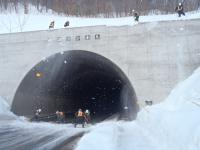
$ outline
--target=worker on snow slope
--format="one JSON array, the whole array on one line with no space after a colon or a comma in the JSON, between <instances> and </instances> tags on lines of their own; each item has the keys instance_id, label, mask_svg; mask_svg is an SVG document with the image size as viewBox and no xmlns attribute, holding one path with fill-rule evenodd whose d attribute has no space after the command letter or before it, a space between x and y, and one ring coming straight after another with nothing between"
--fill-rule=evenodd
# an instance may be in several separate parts
<instances>
[{"instance_id":1,"label":"worker on snow slope","mask_svg":"<svg viewBox=\"0 0 200 150\"><path fill-rule=\"evenodd\" d=\"M182 15L186 16L185 15L183 8L183 4L181 3L179 3L177 7L176 6L175 10L178 14L180 18L181 16Z\"/></svg>"},{"instance_id":2,"label":"worker on snow slope","mask_svg":"<svg viewBox=\"0 0 200 150\"><path fill-rule=\"evenodd\" d=\"M64 25L64 27L68 27L69 25L69 21L66 21Z\"/></svg>"},{"instance_id":3,"label":"worker on snow slope","mask_svg":"<svg viewBox=\"0 0 200 150\"><path fill-rule=\"evenodd\" d=\"M55 21L51 21L53 22L50 22L49 29L54 29Z\"/></svg>"},{"instance_id":4,"label":"worker on snow slope","mask_svg":"<svg viewBox=\"0 0 200 150\"><path fill-rule=\"evenodd\" d=\"M137 11L133 10L132 9L132 13L135 19L135 21L137 21L138 23L139 19L139 13Z\"/></svg>"},{"instance_id":5,"label":"worker on snow slope","mask_svg":"<svg viewBox=\"0 0 200 150\"><path fill-rule=\"evenodd\" d=\"M130 10L129 15L134 17L134 20L138 22L139 20L139 13L138 12L134 10Z\"/></svg>"}]
</instances>

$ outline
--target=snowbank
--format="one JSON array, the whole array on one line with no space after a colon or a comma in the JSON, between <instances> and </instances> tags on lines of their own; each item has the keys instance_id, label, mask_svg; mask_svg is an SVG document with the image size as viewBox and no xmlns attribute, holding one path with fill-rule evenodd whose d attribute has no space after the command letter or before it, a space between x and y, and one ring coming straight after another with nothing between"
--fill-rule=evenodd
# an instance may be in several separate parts
<instances>
[{"instance_id":1,"label":"snowbank","mask_svg":"<svg viewBox=\"0 0 200 150\"><path fill-rule=\"evenodd\" d=\"M8 104L4 99L0 97L0 114L8 114L6 113L10 112L10 108Z\"/></svg>"},{"instance_id":2,"label":"snowbank","mask_svg":"<svg viewBox=\"0 0 200 150\"><path fill-rule=\"evenodd\" d=\"M200 150L200 83L200 68L194 72L194 74L184 81L176 86L167 99L163 103L149 107L144 108L138 115L137 120L132 122L108 122L102 123L96 126L91 132L87 134L82 138L77 146L76 150L87 150L88 148L98 150L118 150L122 149L125 150L134 150L132 149L141 150Z\"/></svg>"}]
</instances>

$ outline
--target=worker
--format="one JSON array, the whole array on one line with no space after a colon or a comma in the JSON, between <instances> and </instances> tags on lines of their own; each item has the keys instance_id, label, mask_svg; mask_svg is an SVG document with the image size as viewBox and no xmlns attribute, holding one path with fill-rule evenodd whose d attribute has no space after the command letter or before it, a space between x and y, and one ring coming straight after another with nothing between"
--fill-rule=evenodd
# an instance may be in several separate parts
<instances>
[{"instance_id":1,"label":"worker","mask_svg":"<svg viewBox=\"0 0 200 150\"><path fill-rule=\"evenodd\" d=\"M90 111L87 109L86 109L84 114L85 120L85 121L88 125L91 121Z\"/></svg>"},{"instance_id":2,"label":"worker","mask_svg":"<svg viewBox=\"0 0 200 150\"><path fill-rule=\"evenodd\" d=\"M50 22L49 29L54 29L55 21L51 21L53 22Z\"/></svg>"},{"instance_id":3,"label":"worker","mask_svg":"<svg viewBox=\"0 0 200 150\"><path fill-rule=\"evenodd\" d=\"M42 111L42 109L37 109L35 113L33 118L30 120L35 121L39 121L41 116L40 115Z\"/></svg>"},{"instance_id":4,"label":"worker","mask_svg":"<svg viewBox=\"0 0 200 150\"><path fill-rule=\"evenodd\" d=\"M84 118L84 114L82 110L83 109L78 109L78 110L75 114L75 121L74 125L76 129L77 124L82 124L83 129L84 128L85 122Z\"/></svg>"},{"instance_id":5,"label":"worker","mask_svg":"<svg viewBox=\"0 0 200 150\"><path fill-rule=\"evenodd\" d=\"M55 122L60 123L64 123L65 115L64 117L64 112L60 111L56 111L56 113L57 121Z\"/></svg>"},{"instance_id":6,"label":"worker","mask_svg":"<svg viewBox=\"0 0 200 150\"><path fill-rule=\"evenodd\" d=\"M178 14L180 18L181 16L182 15L186 16L185 15L183 8L183 4L181 3L179 3L177 7L176 6L175 10Z\"/></svg>"},{"instance_id":7,"label":"worker","mask_svg":"<svg viewBox=\"0 0 200 150\"><path fill-rule=\"evenodd\" d=\"M133 10L132 9L132 13L135 19L135 21L137 21L138 23L139 19L139 13L137 11Z\"/></svg>"},{"instance_id":8,"label":"worker","mask_svg":"<svg viewBox=\"0 0 200 150\"><path fill-rule=\"evenodd\" d=\"M66 21L64 25L64 27L68 27L69 25L69 21Z\"/></svg>"}]
</instances>

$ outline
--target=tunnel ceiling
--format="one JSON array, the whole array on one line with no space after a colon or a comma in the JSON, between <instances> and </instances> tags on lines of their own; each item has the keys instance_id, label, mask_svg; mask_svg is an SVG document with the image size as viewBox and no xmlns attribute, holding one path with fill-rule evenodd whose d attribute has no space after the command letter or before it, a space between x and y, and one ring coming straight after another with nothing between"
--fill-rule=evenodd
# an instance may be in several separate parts
<instances>
[{"instance_id":1,"label":"tunnel ceiling","mask_svg":"<svg viewBox=\"0 0 200 150\"><path fill-rule=\"evenodd\" d=\"M12 111L19 115L29 116L33 115L36 109L42 108L44 114L50 114L55 113L55 110L64 111L66 115L74 114L79 108L90 110L93 117L102 120L116 114L134 119L138 108L135 93L129 81L123 72L112 62L104 57L94 53L85 51L75 50L55 54L39 63L30 70L21 83L18 88L15 95L12 106ZM128 106L128 110L124 109Z\"/></svg>"}]
</instances>

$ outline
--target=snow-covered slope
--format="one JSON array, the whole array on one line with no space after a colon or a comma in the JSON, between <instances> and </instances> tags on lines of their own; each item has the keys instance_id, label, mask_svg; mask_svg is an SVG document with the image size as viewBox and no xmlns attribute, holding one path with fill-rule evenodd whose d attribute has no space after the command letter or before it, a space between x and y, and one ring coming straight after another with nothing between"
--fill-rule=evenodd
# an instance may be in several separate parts
<instances>
[{"instance_id":1,"label":"snow-covered slope","mask_svg":"<svg viewBox=\"0 0 200 150\"><path fill-rule=\"evenodd\" d=\"M169 96L166 101L160 104L151 107L147 107L142 110L139 114L136 121L130 122L106 122L99 124L92 129L90 133L86 134L80 141L76 149L77 150L87 150L89 146L91 148L89 149L102 150L156 150L199 150L200 148L200 84L200 68L195 71L193 75L183 82L176 86Z\"/></svg>"},{"instance_id":2,"label":"snow-covered slope","mask_svg":"<svg viewBox=\"0 0 200 150\"><path fill-rule=\"evenodd\" d=\"M47 30L50 22L53 20L55 21L55 29L63 28L64 24L67 20L71 22L69 27L73 27L92 26L99 25L116 26L129 25L133 25L138 24L134 21L133 17L113 18L79 18L73 17L59 16L52 13L41 13L43 14L38 13L34 13L35 12L25 15L21 13L17 14L13 13L0 14L0 34L5 33L30 31L43 30ZM195 19L200 18L200 13L199 11L197 12L190 12L185 14L187 15L180 18L176 14L162 15L157 15L141 16L140 19L140 23L143 22L154 22L159 21L178 20L182 20Z\"/></svg>"}]
</instances>

